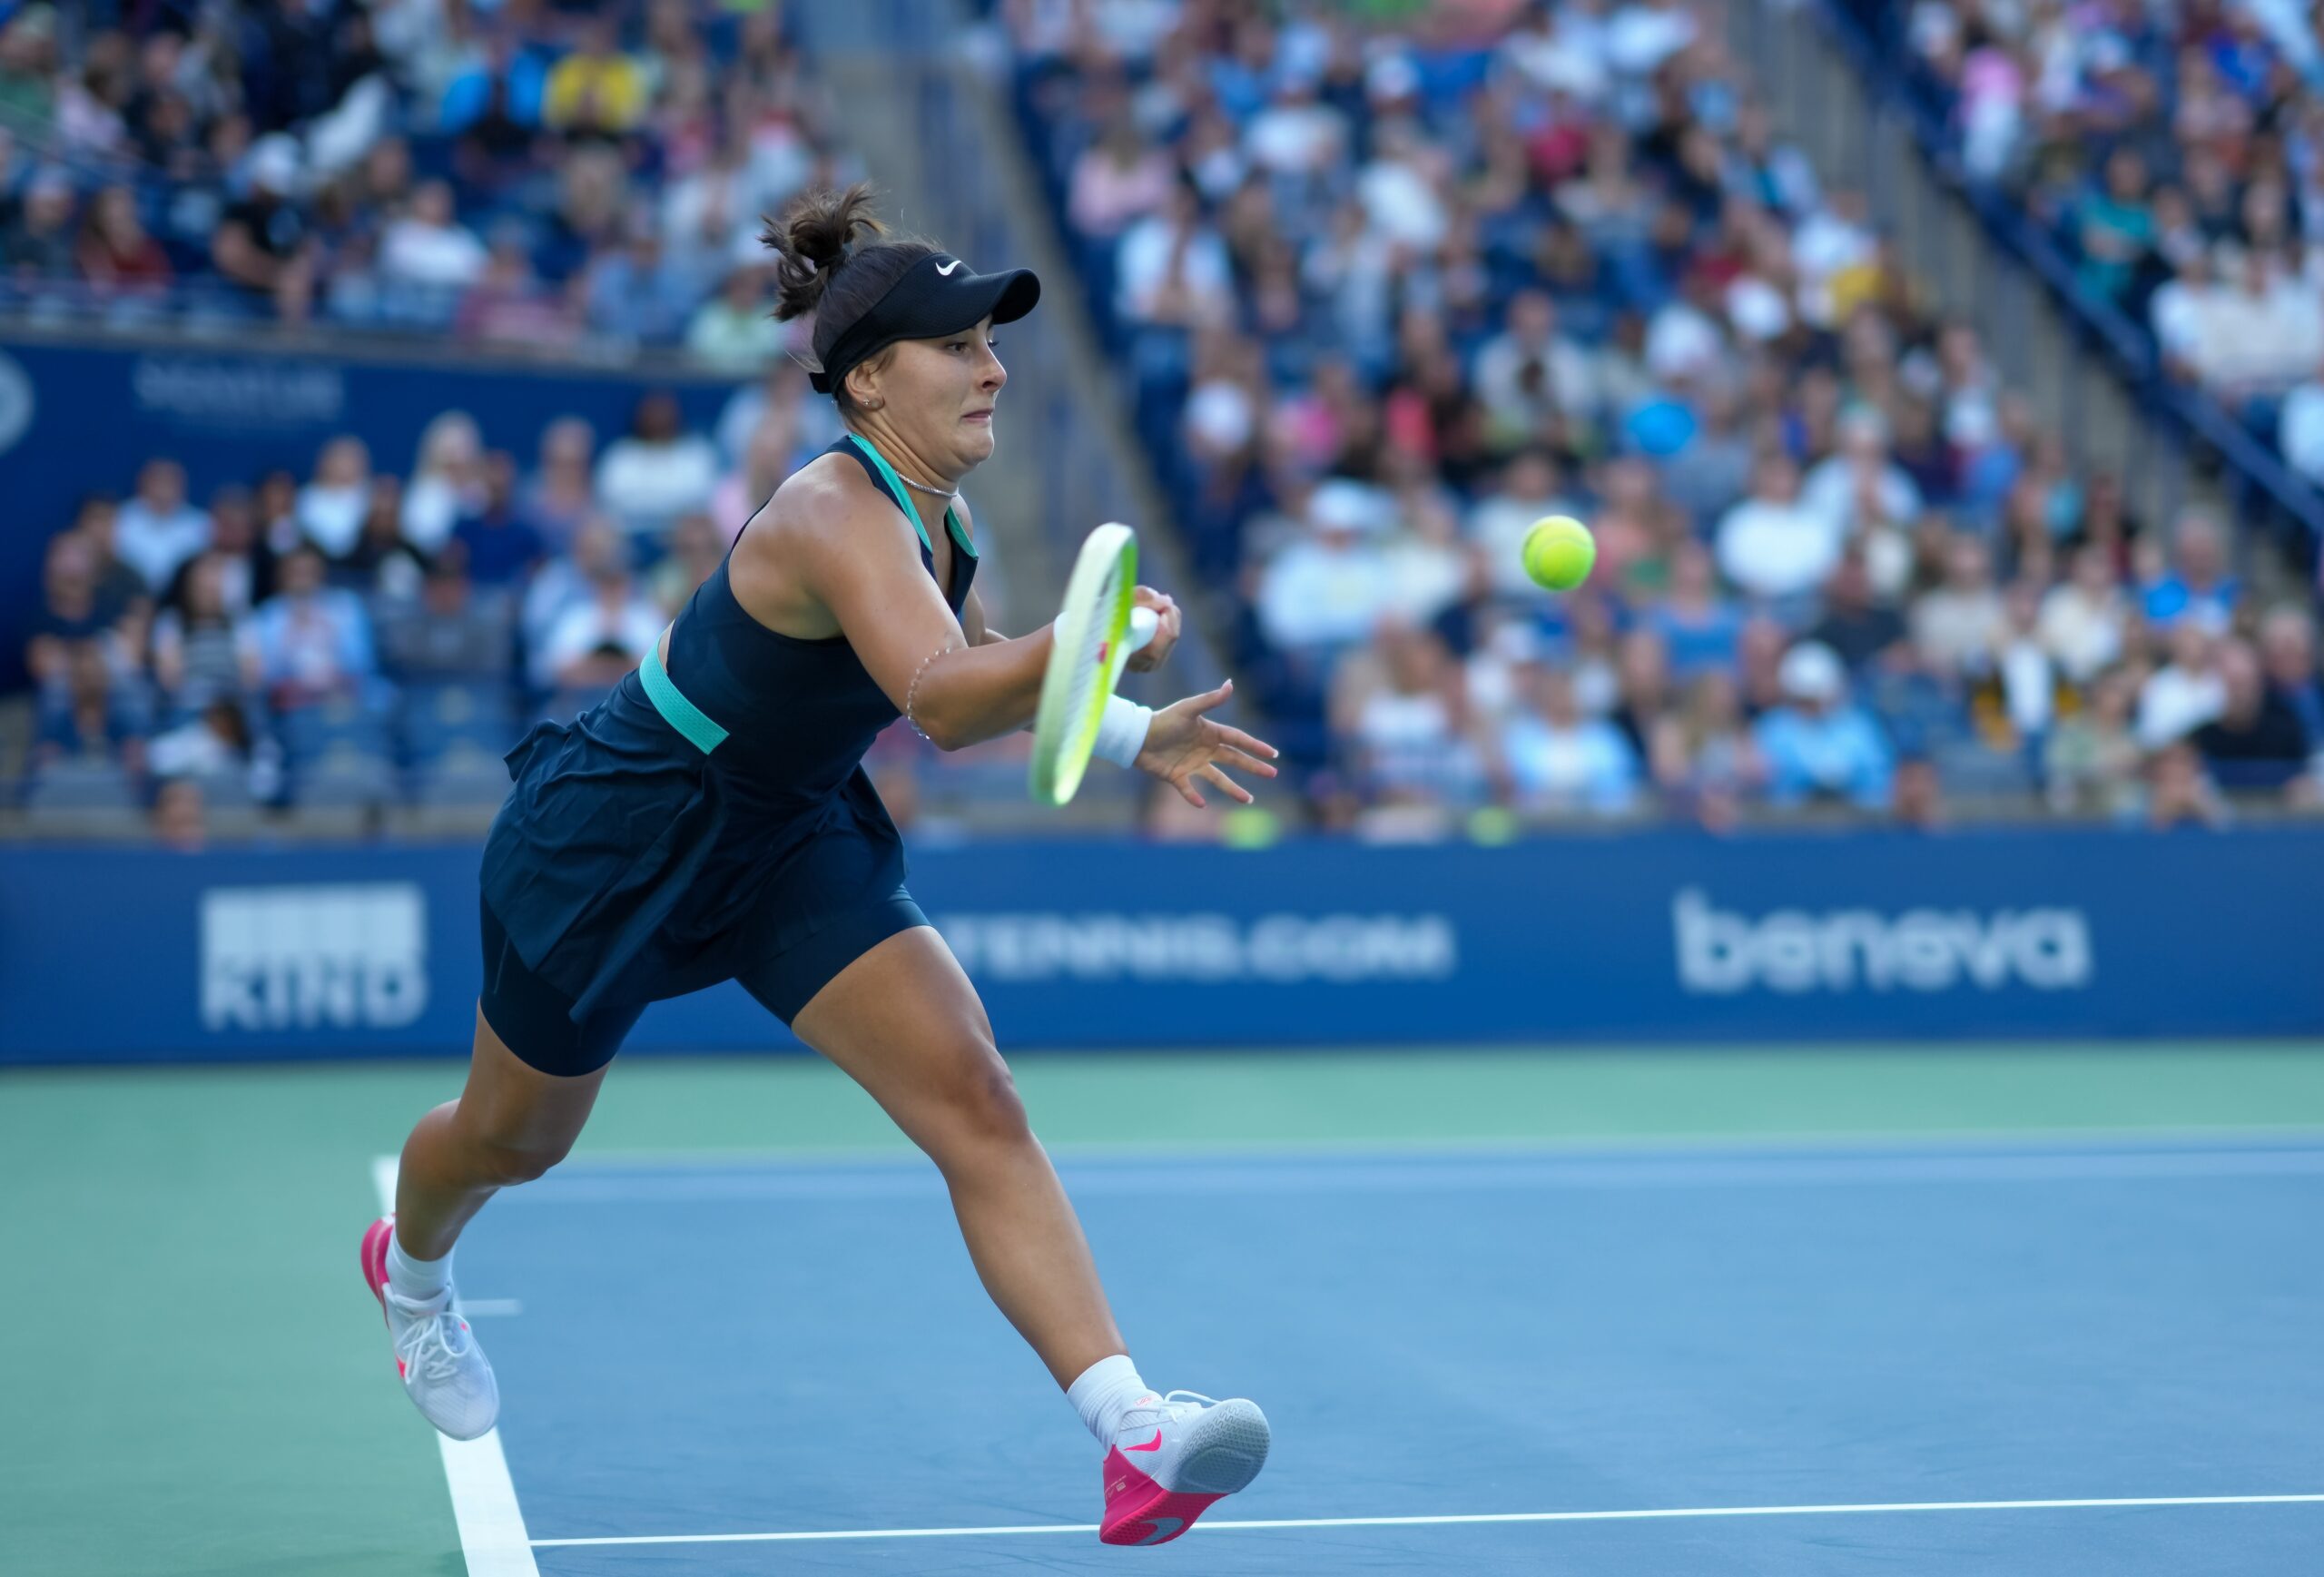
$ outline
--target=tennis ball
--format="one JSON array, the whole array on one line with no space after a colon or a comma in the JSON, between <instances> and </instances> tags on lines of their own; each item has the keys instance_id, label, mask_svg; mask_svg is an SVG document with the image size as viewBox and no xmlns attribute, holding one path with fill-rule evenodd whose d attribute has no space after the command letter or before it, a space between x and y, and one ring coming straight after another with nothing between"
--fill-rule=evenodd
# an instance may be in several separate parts
<instances>
[{"instance_id":1,"label":"tennis ball","mask_svg":"<svg viewBox=\"0 0 2324 1577\"><path fill-rule=\"evenodd\" d=\"M1589 576L1595 558L1595 542L1586 526L1569 516L1551 516L1535 522L1523 540L1521 554L1523 566L1531 579L1546 589L1566 592L1581 585Z\"/></svg>"}]
</instances>

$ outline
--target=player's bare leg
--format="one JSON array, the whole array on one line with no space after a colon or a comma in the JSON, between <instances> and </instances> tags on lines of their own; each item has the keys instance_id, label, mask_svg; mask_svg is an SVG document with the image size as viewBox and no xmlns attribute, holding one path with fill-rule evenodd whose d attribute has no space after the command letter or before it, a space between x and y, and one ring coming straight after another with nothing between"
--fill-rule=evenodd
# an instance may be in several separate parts
<instances>
[{"instance_id":1,"label":"player's bare leg","mask_svg":"<svg viewBox=\"0 0 2324 1577\"><path fill-rule=\"evenodd\" d=\"M1106 1451L1100 1538L1113 1543L1158 1543L1177 1537L1216 1501L1247 1485L1264 1464L1271 1440L1264 1414L1247 1399L1218 1403L1186 1391L1161 1395L1147 1389L1126 1353L1078 1221L1044 1149L1035 1138L979 998L950 951L932 929L899 931L858 959L812 999L793 1022L801 1038L857 1079L936 1163L947 1182L967 1246L989 1294L1050 1370Z\"/></svg>"}]
</instances>

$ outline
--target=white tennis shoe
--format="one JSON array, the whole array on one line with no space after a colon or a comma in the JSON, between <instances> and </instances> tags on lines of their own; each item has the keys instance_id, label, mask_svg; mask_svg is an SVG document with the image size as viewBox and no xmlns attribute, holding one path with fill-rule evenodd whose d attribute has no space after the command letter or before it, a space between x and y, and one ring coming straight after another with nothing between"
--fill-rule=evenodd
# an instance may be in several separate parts
<instances>
[{"instance_id":1,"label":"white tennis shoe","mask_svg":"<svg viewBox=\"0 0 2324 1577\"><path fill-rule=\"evenodd\" d=\"M394 1223L391 1216L375 1220L363 1239L361 1261L365 1280L380 1303L403 1387L425 1417L445 1434L458 1440L474 1440L491 1430L497 1420L499 1400L495 1375L467 1321L458 1313L456 1293L450 1286L436 1297L421 1300L408 1299L388 1283L386 1257Z\"/></svg>"},{"instance_id":2,"label":"white tennis shoe","mask_svg":"<svg viewBox=\"0 0 2324 1577\"><path fill-rule=\"evenodd\" d=\"M1247 1487L1264 1465L1272 1438L1264 1413L1247 1398L1220 1402L1190 1391L1173 1391L1164 1395L1142 1395L1126 1414L1103 1463L1105 1502L1100 1528L1100 1541L1111 1544L1156 1544L1176 1539L1217 1500Z\"/></svg>"}]
</instances>

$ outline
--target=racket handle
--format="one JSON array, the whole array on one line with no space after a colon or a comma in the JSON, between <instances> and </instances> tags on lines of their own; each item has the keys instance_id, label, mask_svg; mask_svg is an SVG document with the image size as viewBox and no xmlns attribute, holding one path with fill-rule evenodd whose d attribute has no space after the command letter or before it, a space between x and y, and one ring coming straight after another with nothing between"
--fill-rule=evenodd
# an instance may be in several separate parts
<instances>
[{"instance_id":1,"label":"racket handle","mask_svg":"<svg viewBox=\"0 0 2324 1577\"><path fill-rule=\"evenodd\" d=\"M1133 653L1142 649L1151 642L1158 627L1159 616L1152 607L1139 606L1133 609L1130 615L1125 644L1128 651Z\"/></svg>"}]
</instances>

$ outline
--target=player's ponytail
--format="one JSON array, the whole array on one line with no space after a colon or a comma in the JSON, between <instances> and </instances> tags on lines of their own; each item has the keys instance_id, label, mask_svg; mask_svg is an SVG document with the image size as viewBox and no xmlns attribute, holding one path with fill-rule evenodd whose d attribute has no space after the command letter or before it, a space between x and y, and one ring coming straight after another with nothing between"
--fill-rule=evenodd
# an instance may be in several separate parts
<instances>
[{"instance_id":1,"label":"player's ponytail","mask_svg":"<svg viewBox=\"0 0 2324 1577\"><path fill-rule=\"evenodd\" d=\"M775 270L778 301L775 317L787 320L817 310L858 235L875 236L885 230L873 211L872 188L860 181L841 192L822 188L800 193L784 210L780 218L766 221L762 241L779 254Z\"/></svg>"},{"instance_id":2,"label":"player's ponytail","mask_svg":"<svg viewBox=\"0 0 2324 1577\"><path fill-rule=\"evenodd\" d=\"M775 272L777 320L789 320L812 312L815 318L812 342L817 370L846 330L879 301L911 266L939 249L921 238L892 235L873 211L872 188L860 181L842 191L814 189L801 193L763 227L762 241L778 253ZM843 411L852 406L843 386L833 390Z\"/></svg>"}]
</instances>

